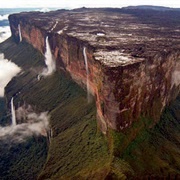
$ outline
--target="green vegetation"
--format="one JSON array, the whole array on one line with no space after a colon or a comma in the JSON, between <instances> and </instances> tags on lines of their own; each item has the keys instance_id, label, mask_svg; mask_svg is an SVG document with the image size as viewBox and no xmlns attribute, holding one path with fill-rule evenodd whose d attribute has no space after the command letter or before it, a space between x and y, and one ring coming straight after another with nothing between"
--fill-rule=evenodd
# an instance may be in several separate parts
<instances>
[{"instance_id":1,"label":"green vegetation","mask_svg":"<svg viewBox=\"0 0 180 180\"><path fill-rule=\"evenodd\" d=\"M5 180L13 179L20 180L24 180L29 179L27 180L32 180L36 179L45 162L45 160L47 156L47 143L46 138L42 137L34 137L27 139L27 141L19 143L9 144L8 142L8 138L6 141L0 140L0 179Z\"/></svg>"}]
</instances>

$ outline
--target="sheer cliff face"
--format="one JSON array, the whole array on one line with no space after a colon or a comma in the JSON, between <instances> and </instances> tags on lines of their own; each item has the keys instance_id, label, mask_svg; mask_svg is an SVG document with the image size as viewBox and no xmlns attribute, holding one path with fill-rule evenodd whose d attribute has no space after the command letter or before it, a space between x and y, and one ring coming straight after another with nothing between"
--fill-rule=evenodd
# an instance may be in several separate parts
<instances>
[{"instance_id":1,"label":"sheer cliff face","mask_svg":"<svg viewBox=\"0 0 180 180\"><path fill-rule=\"evenodd\" d=\"M17 43L19 40L19 33L18 24L21 28L22 40L30 43L42 53L45 53L45 39L48 35L52 52L56 60L57 68L67 71L75 81L86 89L88 78L90 93L95 96L96 101L98 122L102 132L106 133L107 129L110 128L117 130L122 130L131 126L133 122L138 120L143 116L147 116L153 119L155 124L158 121L163 108L179 93L180 87L180 34L178 28L180 24L176 23L171 26L153 24L153 18L146 24L133 14L129 14L125 12L102 9L78 9L80 10L65 11L63 10L46 13L26 13L14 14L9 17L12 34ZM84 47L87 58L88 70L88 76L85 62Z\"/></svg>"}]
</instances>

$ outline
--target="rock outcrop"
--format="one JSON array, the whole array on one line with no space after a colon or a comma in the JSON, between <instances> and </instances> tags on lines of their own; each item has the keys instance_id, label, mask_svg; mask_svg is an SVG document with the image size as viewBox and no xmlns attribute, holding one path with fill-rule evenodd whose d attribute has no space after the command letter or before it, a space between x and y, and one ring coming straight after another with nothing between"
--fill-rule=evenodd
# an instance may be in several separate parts
<instances>
[{"instance_id":1,"label":"rock outcrop","mask_svg":"<svg viewBox=\"0 0 180 180\"><path fill-rule=\"evenodd\" d=\"M9 16L10 25L13 37L18 44L20 40L19 27L21 30L22 40L31 44L42 53L45 54L45 40L48 35L52 53L56 60L57 69L63 69L71 75L72 79L84 88L87 88L96 100L98 123L103 133L106 133L108 128L114 129L120 131L130 127L133 122L138 120L143 116L152 118L154 124L159 120L162 110L171 100L175 98L180 91L180 33L179 29L180 25L178 18L172 22L168 11L160 13L159 23L157 23L157 19L154 11L144 11L138 10L130 13L129 10L117 9L89 9L84 8L73 10L59 10L46 13L34 12L15 14ZM175 11L175 15L180 18L180 13ZM88 59L85 63L85 55ZM162 20L166 18L166 23Z\"/></svg>"}]
</instances>

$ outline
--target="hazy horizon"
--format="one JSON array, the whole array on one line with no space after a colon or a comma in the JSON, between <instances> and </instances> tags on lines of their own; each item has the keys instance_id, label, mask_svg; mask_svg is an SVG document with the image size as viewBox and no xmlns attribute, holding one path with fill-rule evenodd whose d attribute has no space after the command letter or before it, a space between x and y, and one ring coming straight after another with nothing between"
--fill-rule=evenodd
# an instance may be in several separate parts
<instances>
[{"instance_id":1,"label":"hazy horizon","mask_svg":"<svg viewBox=\"0 0 180 180\"><path fill-rule=\"evenodd\" d=\"M71 8L90 7L117 7L119 8L129 6L147 5L156 6L161 6L174 8L178 8L180 7L180 3L179 0L166 1L158 0L151 0L147 1L141 0L131 0L131 2L130 3L126 2L117 2L116 0L112 0L109 2L104 2L104 0L98 0L94 2L88 0L84 2L83 0L78 0L74 1L70 0L68 2L64 0L58 1L58 2L55 0L47 1L49 0L33 0L29 2L21 0L16 0L16 3L14 3L14 0L7 0L2 2L1 3L1 8Z\"/></svg>"}]
</instances>

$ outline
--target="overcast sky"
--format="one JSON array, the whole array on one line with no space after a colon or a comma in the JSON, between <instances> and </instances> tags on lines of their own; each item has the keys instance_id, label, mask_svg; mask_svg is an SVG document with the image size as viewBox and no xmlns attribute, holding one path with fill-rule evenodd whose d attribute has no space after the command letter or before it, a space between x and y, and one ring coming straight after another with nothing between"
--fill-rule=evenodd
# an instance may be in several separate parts
<instances>
[{"instance_id":1,"label":"overcast sky","mask_svg":"<svg viewBox=\"0 0 180 180\"><path fill-rule=\"evenodd\" d=\"M0 4L0 8L4 8L23 7L53 7L60 8L64 7L73 8L85 6L88 7L120 7L132 5L156 5L161 6L176 7L180 7L180 0L131 0L127 1L119 0L27 0L29 1L23 0L2 0Z\"/></svg>"}]
</instances>

